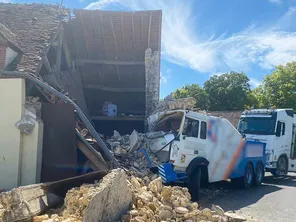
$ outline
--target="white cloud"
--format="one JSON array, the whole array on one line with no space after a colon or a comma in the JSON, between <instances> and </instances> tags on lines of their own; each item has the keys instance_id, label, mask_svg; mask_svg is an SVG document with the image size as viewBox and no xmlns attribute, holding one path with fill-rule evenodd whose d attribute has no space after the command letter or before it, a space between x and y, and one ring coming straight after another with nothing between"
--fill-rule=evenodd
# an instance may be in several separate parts
<instances>
[{"instance_id":1,"label":"white cloud","mask_svg":"<svg viewBox=\"0 0 296 222\"><path fill-rule=\"evenodd\" d=\"M249 82L251 86L251 88L255 88L259 86L260 84L261 86L261 82L258 80L254 78L250 78L250 81Z\"/></svg>"},{"instance_id":2,"label":"white cloud","mask_svg":"<svg viewBox=\"0 0 296 222\"><path fill-rule=\"evenodd\" d=\"M281 4L283 2L280 0L267 0L272 3Z\"/></svg>"},{"instance_id":3,"label":"white cloud","mask_svg":"<svg viewBox=\"0 0 296 222\"><path fill-rule=\"evenodd\" d=\"M11 3L11 0L0 0L0 3Z\"/></svg>"},{"instance_id":4,"label":"white cloud","mask_svg":"<svg viewBox=\"0 0 296 222\"><path fill-rule=\"evenodd\" d=\"M162 55L164 59L182 66L188 67L194 70L205 73L214 73L218 70L224 72L231 70L247 72L253 65L257 65L263 69L269 70L276 66L296 59L296 32L288 32L288 26L295 26L292 18L296 13L296 9L292 7L279 19L277 24L272 27L261 29L252 26L230 36L225 34L217 37L213 36L206 38L200 36L194 31L199 31L192 13L197 13L192 5L193 0L187 0L185 5L183 1L175 0L103 0L89 4L86 9L105 9L109 6L115 4L119 4L132 10L143 10L148 9L152 10L163 9L162 42ZM283 24L289 24L285 29ZM276 2L276 0L271 1Z\"/></svg>"},{"instance_id":5,"label":"white cloud","mask_svg":"<svg viewBox=\"0 0 296 222\"><path fill-rule=\"evenodd\" d=\"M167 84L168 80L167 76L163 75L161 71L160 73L160 84L163 84L161 85L166 84Z\"/></svg>"}]
</instances>

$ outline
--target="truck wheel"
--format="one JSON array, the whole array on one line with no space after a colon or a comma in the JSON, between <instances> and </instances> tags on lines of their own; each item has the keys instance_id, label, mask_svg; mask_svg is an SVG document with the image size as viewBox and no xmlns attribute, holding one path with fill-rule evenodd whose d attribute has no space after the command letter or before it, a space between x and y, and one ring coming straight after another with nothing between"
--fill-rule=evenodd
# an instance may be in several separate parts
<instances>
[{"instance_id":1,"label":"truck wheel","mask_svg":"<svg viewBox=\"0 0 296 222\"><path fill-rule=\"evenodd\" d=\"M254 172L253 165L250 163L249 163L246 165L245 172L243 179L243 187L248 189L249 188L251 187L254 179Z\"/></svg>"},{"instance_id":2,"label":"truck wheel","mask_svg":"<svg viewBox=\"0 0 296 222\"><path fill-rule=\"evenodd\" d=\"M276 174L279 176L286 176L288 172L288 165L287 158L285 156L281 156L278 160L277 163L277 167Z\"/></svg>"},{"instance_id":3,"label":"truck wheel","mask_svg":"<svg viewBox=\"0 0 296 222\"><path fill-rule=\"evenodd\" d=\"M191 195L192 202L193 201L198 201L200 197L200 193L201 175L201 168L197 167L196 169L191 171L191 175L187 175L189 176L188 181L188 188Z\"/></svg>"},{"instance_id":4,"label":"truck wheel","mask_svg":"<svg viewBox=\"0 0 296 222\"><path fill-rule=\"evenodd\" d=\"M257 163L255 171L255 184L256 186L260 186L262 183L264 176L265 172L264 171L264 167L262 163L260 162L258 163Z\"/></svg>"}]
</instances>

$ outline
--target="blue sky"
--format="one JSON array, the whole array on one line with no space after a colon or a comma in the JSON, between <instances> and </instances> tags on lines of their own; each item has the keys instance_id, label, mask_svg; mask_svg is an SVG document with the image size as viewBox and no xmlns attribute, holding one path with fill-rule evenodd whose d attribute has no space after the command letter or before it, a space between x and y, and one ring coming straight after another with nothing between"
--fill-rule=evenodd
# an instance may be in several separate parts
<instances>
[{"instance_id":1,"label":"blue sky","mask_svg":"<svg viewBox=\"0 0 296 222\"><path fill-rule=\"evenodd\" d=\"M163 9L161 77L161 97L165 96L174 90L187 84L194 83L203 84L211 75L231 71L244 71L248 76L252 87L258 86L266 74L271 73L275 66L291 61L296 61L296 0L102 0L98 1L90 0L64 0L64 6L71 8L80 8L110 10L130 10ZM25 3L37 2L46 3L60 3L60 0L2 0L2 2Z\"/></svg>"}]
</instances>

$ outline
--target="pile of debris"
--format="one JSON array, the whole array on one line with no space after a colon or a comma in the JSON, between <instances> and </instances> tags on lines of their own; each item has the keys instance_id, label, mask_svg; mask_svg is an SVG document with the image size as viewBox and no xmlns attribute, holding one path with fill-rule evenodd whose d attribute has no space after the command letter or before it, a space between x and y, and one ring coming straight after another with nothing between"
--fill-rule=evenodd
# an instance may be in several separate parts
<instances>
[{"instance_id":1,"label":"pile of debris","mask_svg":"<svg viewBox=\"0 0 296 222\"><path fill-rule=\"evenodd\" d=\"M134 130L131 135L125 135L121 136L118 132L114 130L114 133L112 137L106 140L107 145L114 154L119 162L121 167L128 171L132 172L135 175L142 178L149 175L151 173L149 169L149 161L150 159L150 165L155 166L161 163L160 162L155 154L151 152L148 148L148 142L145 134L141 134ZM136 151L141 151L141 150L145 152L148 156L149 160L147 160L143 152L139 152L138 154L135 154Z\"/></svg>"},{"instance_id":2,"label":"pile of debris","mask_svg":"<svg viewBox=\"0 0 296 222\"><path fill-rule=\"evenodd\" d=\"M33 222L54 222L107 221L140 222L153 221L157 222L164 221L213 221L217 222L238 221L245 221L241 218L239 219L234 215L225 212L218 206L213 205L211 209L200 209L199 205L190 201L191 197L187 188L179 187L163 186L160 178L156 178L151 181L149 177L140 178L133 176L128 176L121 170L117 169L105 176L101 181L69 190L65 199L64 207L54 213L49 213L45 215L34 217Z\"/></svg>"},{"instance_id":3,"label":"pile of debris","mask_svg":"<svg viewBox=\"0 0 296 222\"><path fill-rule=\"evenodd\" d=\"M207 208L200 210L197 202L190 202L191 197L187 188L175 186L174 187L168 186L163 186L162 183L161 178L156 179L147 184L145 181L135 177L131 177L130 182L132 182L130 186L133 192L133 200L132 209L122 217L122 221L144 222L147 221L215 221L227 221L227 217L224 215L224 211L218 206L213 206L212 210Z\"/></svg>"}]
</instances>

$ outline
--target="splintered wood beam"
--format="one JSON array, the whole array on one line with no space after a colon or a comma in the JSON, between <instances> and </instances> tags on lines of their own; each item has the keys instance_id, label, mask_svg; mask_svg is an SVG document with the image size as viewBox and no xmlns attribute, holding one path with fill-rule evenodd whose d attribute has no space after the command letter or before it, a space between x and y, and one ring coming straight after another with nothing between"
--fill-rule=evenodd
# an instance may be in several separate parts
<instances>
[{"instance_id":1,"label":"splintered wood beam","mask_svg":"<svg viewBox=\"0 0 296 222\"><path fill-rule=\"evenodd\" d=\"M122 88L112 87L108 87L97 85L86 85L85 84L84 89L91 89L107 91L112 92L119 92L117 93L124 92L133 92L144 93L145 91L145 89L143 88Z\"/></svg>"},{"instance_id":2,"label":"splintered wood beam","mask_svg":"<svg viewBox=\"0 0 296 222\"><path fill-rule=\"evenodd\" d=\"M64 34L64 30L62 29L61 28L59 38L59 42L57 51L56 64L58 73L59 72L61 71L61 63L62 49Z\"/></svg>"},{"instance_id":3,"label":"splintered wood beam","mask_svg":"<svg viewBox=\"0 0 296 222\"><path fill-rule=\"evenodd\" d=\"M145 62L143 61L126 61L104 60L97 60L81 59L77 59L76 62L77 65L91 64L106 65L145 65Z\"/></svg>"},{"instance_id":4,"label":"splintered wood beam","mask_svg":"<svg viewBox=\"0 0 296 222\"><path fill-rule=\"evenodd\" d=\"M52 69L47 56L46 54L43 58L43 63L45 66L48 72L48 74L52 74Z\"/></svg>"}]
</instances>

